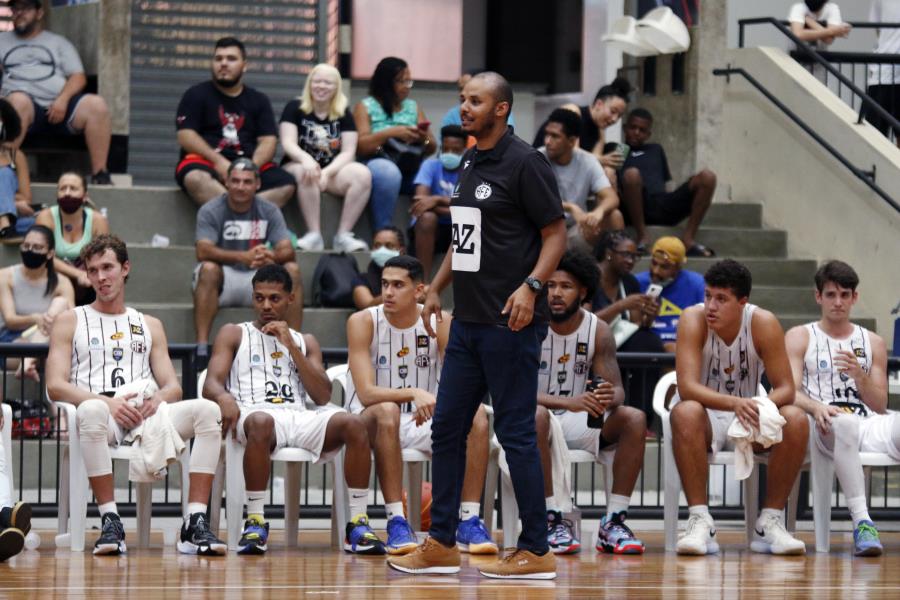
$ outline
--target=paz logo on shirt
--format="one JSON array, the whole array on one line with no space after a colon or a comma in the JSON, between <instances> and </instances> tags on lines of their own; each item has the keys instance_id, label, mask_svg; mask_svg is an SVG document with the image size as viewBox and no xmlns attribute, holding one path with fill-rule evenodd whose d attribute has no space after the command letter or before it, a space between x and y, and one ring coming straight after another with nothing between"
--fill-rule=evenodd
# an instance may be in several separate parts
<instances>
[{"instance_id":1,"label":"paz logo on shirt","mask_svg":"<svg viewBox=\"0 0 900 600\"><path fill-rule=\"evenodd\" d=\"M475 196L476 200L482 201L487 199L492 195L492 190L490 184L484 182L476 187L475 192Z\"/></svg>"}]
</instances>

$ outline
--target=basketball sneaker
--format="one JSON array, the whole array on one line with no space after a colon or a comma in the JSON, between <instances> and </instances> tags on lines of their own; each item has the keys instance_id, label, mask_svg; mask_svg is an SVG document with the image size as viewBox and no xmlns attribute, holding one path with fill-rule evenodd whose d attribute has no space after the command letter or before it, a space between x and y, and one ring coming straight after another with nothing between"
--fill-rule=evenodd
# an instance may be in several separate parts
<instances>
[{"instance_id":1,"label":"basketball sneaker","mask_svg":"<svg viewBox=\"0 0 900 600\"><path fill-rule=\"evenodd\" d=\"M557 511L547 510L547 523L548 529L547 538L551 551L555 554L573 554L580 551L580 541L575 537L573 525L572 521L563 518L561 512Z\"/></svg>"},{"instance_id":2,"label":"basketball sneaker","mask_svg":"<svg viewBox=\"0 0 900 600\"><path fill-rule=\"evenodd\" d=\"M538 555L526 550L517 548L493 564L479 568L479 572L484 576L491 578L506 579L526 579L547 580L556 578L556 566L554 554L548 550L544 555Z\"/></svg>"},{"instance_id":3,"label":"basketball sneaker","mask_svg":"<svg viewBox=\"0 0 900 600\"><path fill-rule=\"evenodd\" d=\"M602 517L599 529L597 542L595 546L598 551L617 554L644 554L644 543L635 538L634 534L624 522L627 516L626 510Z\"/></svg>"},{"instance_id":4,"label":"basketball sneaker","mask_svg":"<svg viewBox=\"0 0 900 600\"><path fill-rule=\"evenodd\" d=\"M24 547L25 537L21 530L11 527L1 530L0 533L0 563L21 552Z\"/></svg>"},{"instance_id":5,"label":"basketball sneaker","mask_svg":"<svg viewBox=\"0 0 900 600\"><path fill-rule=\"evenodd\" d=\"M246 521L242 535L238 543L237 554L259 555L264 554L267 550L267 541L269 533L269 523L263 521L255 515L249 515Z\"/></svg>"},{"instance_id":6,"label":"basketball sneaker","mask_svg":"<svg viewBox=\"0 0 900 600\"><path fill-rule=\"evenodd\" d=\"M103 515L101 519L101 535L95 543L93 551L93 555L117 555L127 552L125 541L125 536L124 527L118 514L110 512Z\"/></svg>"},{"instance_id":7,"label":"basketball sneaker","mask_svg":"<svg viewBox=\"0 0 900 600\"><path fill-rule=\"evenodd\" d=\"M472 554L496 554L499 552L497 544L493 540L488 533L483 521L477 516L473 516L468 519L459 521L456 537L457 544L460 551Z\"/></svg>"},{"instance_id":8,"label":"basketball sneaker","mask_svg":"<svg viewBox=\"0 0 900 600\"><path fill-rule=\"evenodd\" d=\"M344 551L352 553L370 555L384 555L386 551L384 543L378 538L369 525L367 514L358 514L346 526L346 534L344 544Z\"/></svg>"},{"instance_id":9,"label":"basketball sneaker","mask_svg":"<svg viewBox=\"0 0 900 600\"><path fill-rule=\"evenodd\" d=\"M24 502L16 502L13 506L0 508L0 530L12 527L20 530L24 536L30 532L31 527L32 509L30 505Z\"/></svg>"},{"instance_id":10,"label":"basketball sneaker","mask_svg":"<svg viewBox=\"0 0 900 600\"><path fill-rule=\"evenodd\" d=\"M389 557L387 561L390 567L401 572L413 574L457 574L460 569L460 551L455 545L451 547L445 546L430 536L412 552L404 556Z\"/></svg>"},{"instance_id":11,"label":"basketball sneaker","mask_svg":"<svg viewBox=\"0 0 900 600\"><path fill-rule=\"evenodd\" d=\"M782 522L780 515L770 514L760 515L755 527L756 538L751 542L750 549L755 552L782 555L800 555L805 554L805 544L789 534Z\"/></svg>"},{"instance_id":12,"label":"basketball sneaker","mask_svg":"<svg viewBox=\"0 0 900 600\"><path fill-rule=\"evenodd\" d=\"M707 514L691 514L688 520L686 530L678 540L676 547L676 553L683 555L702 555L716 553L720 550L715 538L716 530L711 515Z\"/></svg>"},{"instance_id":13,"label":"basketball sneaker","mask_svg":"<svg viewBox=\"0 0 900 600\"><path fill-rule=\"evenodd\" d=\"M227 545L216 537L210 529L205 514L201 513L190 514L189 520L182 525L180 539L177 544L177 550L183 554L194 554L208 556L217 556L226 555Z\"/></svg>"},{"instance_id":14,"label":"basketball sneaker","mask_svg":"<svg viewBox=\"0 0 900 600\"><path fill-rule=\"evenodd\" d=\"M868 520L863 520L858 524L853 533L854 543L854 554L857 556L880 556L883 551L878 532L873 522Z\"/></svg>"},{"instance_id":15,"label":"basketball sneaker","mask_svg":"<svg viewBox=\"0 0 900 600\"><path fill-rule=\"evenodd\" d=\"M386 550L388 554L395 555L404 555L413 551L418 544L417 537L405 517L397 515L389 520L386 527L387 533L387 537Z\"/></svg>"}]
</instances>

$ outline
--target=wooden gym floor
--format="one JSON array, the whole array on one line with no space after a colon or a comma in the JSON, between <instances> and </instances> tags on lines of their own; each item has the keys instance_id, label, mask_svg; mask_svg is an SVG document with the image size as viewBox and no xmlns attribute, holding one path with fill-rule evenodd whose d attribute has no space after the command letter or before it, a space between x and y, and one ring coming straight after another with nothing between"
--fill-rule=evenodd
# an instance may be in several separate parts
<instances>
[{"instance_id":1,"label":"wooden gym floor","mask_svg":"<svg viewBox=\"0 0 900 600\"><path fill-rule=\"evenodd\" d=\"M579 555L557 558L558 578L551 582L496 581L480 577L475 567L493 558L464 556L460 576L407 576L389 569L381 557L357 557L330 549L325 531L302 532L300 536L301 549L285 550L281 531L273 531L267 556L246 558L232 553L219 559L179 555L174 547L163 548L161 535L155 534L150 550L130 549L126 557L93 557L90 552L76 553L53 547L53 531L40 530L43 546L37 551L26 551L0 566L0 598L79 598L178 599L334 598L406 600L605 598L834 598L849 599L900 598L900 533L883 533L884 557L857 559L849 554L848 533L833 534L831 554L815 554L811 532L801 533L810 553L805 557L778 557L753 554L744 547L742 531L719 529L720 555L705 557L679 557L663 552L661 531L640 534L649 548L644 556L632 557L600 555L591 546L592 532L585 532L584 549ZM87 542L92 545L96 532L88 532Z\"/></svg>"}]
</instances>

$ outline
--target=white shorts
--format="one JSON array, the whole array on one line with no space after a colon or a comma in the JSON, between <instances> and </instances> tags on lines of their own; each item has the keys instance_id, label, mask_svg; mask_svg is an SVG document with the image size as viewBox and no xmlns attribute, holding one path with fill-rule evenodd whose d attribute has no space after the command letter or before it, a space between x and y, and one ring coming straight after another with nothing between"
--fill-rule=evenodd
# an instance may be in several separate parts
<instances>
[{"instance_id":1,"label":"white shorts","mask_svg":"<svg viewBox=\"0 0 900 600\"><path fill-rule=\"evenodd\" d=\"M414 413L402 413L400 419L399 433L401 449L409 449L421 451L430 454L432 449L431 429L432 419L428 420L419 426L416 425Z\"/></svg>"},{"instance_id":2,"label":"white shorts","mask_svg":"<svg viewBox=\"0 0 900 600\"><path fill-rule=\"evenodd\" d=\"M558 414L551 410L553 415L559 422L563 430L566 443L569 449L588 451L596 457L601 452L615 447L616 445L603 441L605 445L601 450L601 429L587 427L588 412L577 412L565 411Z\"/></svg>"},{"instance_id":3,"label":"white shorts","mask_svg":"<svg viewBox=\"0 0 900 600\"><path fill-rule=\"evenodd\" d=\"M856 415L840 415L840 418L857 418L862 420L859 424L860 441L859 452L869 452L886 454L895 460L900 461L900 451L893 444L892 435L896 419L900 418L900 413L891 412L886 414L873 414L867 417L860 417ZM818 448L828 456L833 456L833 452L826 447L818 428L811 425L811 429L815 430L815 437Z\"/></svg>"},{"instance_id":4,"label":"white shorts","mask_svg":"<svg viewBox=\"0 0 900 600\"><path fill-rule=\"evenodd\" d=\"M223 272L223 280L218 302L218 307L251 307L253 294L252 279L256 272L255 270L239 270L230 265L221 265ZM192 289L196 289L200 265L198 263L193 273Z\"/></svg>"},{"instance_id":5,"label":"white shorts","mask_svg":"<svg viewBox=\"0 0 900 600\"><path fill-rule=\"evenodd\" d=\"M275 426L276 442L276 450L287 447L299 448L307 451L314 455L314 462L321 462L326 461L339 452L340 448L324 454L323 449L328 422L334 415L346 411L336 406L328 404L314 409L278 408L264 407L242 408L237 425L239 443L246 445L246 434L244 428L244 422L248 415L255 412L265 412L273 417Z\"/></svg>"},{"instance_id":6,"label":"white shorts","mask_svg":"<svg viewBox=\"0 0 900 600\"><path fill-rule=\"evenodd\" d=\"M713 457L721 450L730 451L734 449L734 443L729 440L727 433L731 423L735 417L733 412L707 409L707 415L711 426L712 436L710 447Z\"/></svg>"}]
</instances>

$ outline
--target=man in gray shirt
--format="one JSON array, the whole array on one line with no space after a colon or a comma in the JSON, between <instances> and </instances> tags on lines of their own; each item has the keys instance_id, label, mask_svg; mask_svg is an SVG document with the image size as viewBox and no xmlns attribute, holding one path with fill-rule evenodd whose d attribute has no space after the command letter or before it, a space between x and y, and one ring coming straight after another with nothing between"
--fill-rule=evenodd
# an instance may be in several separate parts
<instances>
[{"instance_id":1,"label":"man in gray shirt","mask_svg":"<svg viewBox=\"0 0 900 600\"><path fill-rule=\"evenodd\" d=\"M2 60L2 82L0 92L14 107L22 120L22 132L14 144L18 147L27 133L59 135L84 135L91 162L92 173L91 184L111 185L107 164L111 135L111 123L108 107L103 98L95 94L82 94L87 82L81 61L73 45L63 37L44 30L42 22L44 12L41 0L10 0L9 5L12 15L13 30L0 33L0 56Z\"/></svg>"},{"instance_id":2,"label":"man in gray shirt","mask_svg":"<svg viewBox=\"0 0 900 600\"><path fill-rule=\"evenodd\" d=\"M295 303L289 307L288 324L292 329L299 330L302 318L303 299L299 268L286 224L280 210L274 205L256 195L260 185L258 167L249 158L239 158L230 165L226 179L226 193L203 205L198 212L196 228L196 254L199 263L195 269L193 281L195 313L195 324L199 356L204 357L208 354L209 333L219 306L252 306L252 278L258 267L274 263L282 264L291 275L295 292Z\"/></svg>"},{"instance_id":3,"label":"man in gray shirt","mask_svg":"<svg viewBox=\"0 0 900 600\"><path fill-rule=\"evenodd\" d=\"M549 160L558 184L566 217L568 247L580 249L592 254L603 229L624 229L624 221L621 213L618 209L619 199L598 161L589 153L579 148L580 117L570 110L559 108L552 112L545 126L544 146L539 149ZM595 206L588 210L588 198L595 201Z\"/></svg>"}]
</instances>

